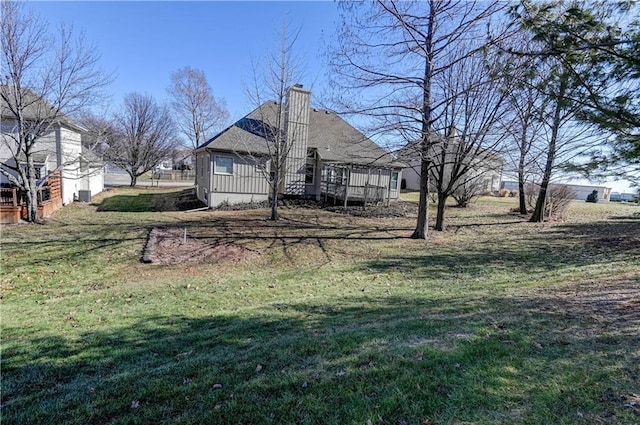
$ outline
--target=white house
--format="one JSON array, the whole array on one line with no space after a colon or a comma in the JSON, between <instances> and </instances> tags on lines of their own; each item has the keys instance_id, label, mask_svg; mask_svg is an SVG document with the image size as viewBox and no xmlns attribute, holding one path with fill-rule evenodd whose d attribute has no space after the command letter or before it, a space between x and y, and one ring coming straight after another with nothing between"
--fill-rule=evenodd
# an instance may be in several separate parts
<instances>
[{"instance_id":1,"label":"white house","mask_svg":"<svg viewBox=\"0 0 640 425\"><path fill-rule=\"evenodd\" d=\"M53 107L46 101L38 97L32 92L27 90L25 94L31 98L22 111L23 120L34 127L37 137L30 155L34 159L39 179L44 179L51 173L59 171L61 176L61 199L64 206L79 198L80 191L89 191L93 195L104 190L104 175L102 161L82 143L82 136L87 130L60 112L52 114ZM25 153L17 150L18 119L9 104L2 99L0 118L0 167L7 172L16 175L15 168L26 165ZM12 186L10 180L0 173L0 182L4 188ZM8 90L5 86L1 90Z\"/></svg>"}]
</instances>

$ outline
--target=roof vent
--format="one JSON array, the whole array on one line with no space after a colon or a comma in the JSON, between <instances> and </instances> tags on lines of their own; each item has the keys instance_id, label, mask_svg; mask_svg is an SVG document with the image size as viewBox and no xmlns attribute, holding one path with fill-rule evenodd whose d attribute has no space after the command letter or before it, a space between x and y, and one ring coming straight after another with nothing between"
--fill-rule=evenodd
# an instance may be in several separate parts
<instances>
[{"instance_id":1,"label":"roof vent","mask_svg":"<svg viewBox=\"0 0 640 425\"><path fill-rule=\"evenodd\" d=\"M303 85L299 83L295 84L294 83L294 87L299 88L303 88Z\"/></svg>"},{"instance_id":2,"label":"roof vent","mask_svg":"<svg viewBox=\"0 0 640 425\"><path fill-rule=\"evenodd\" d=\"M318 112L318 109L317 108L313 108L314 113L315 112Z\"/></svg>"},{"instance_id":3,"label":"roof vent","mask_svg":"<svg viewBox=\"0 0 640 425\"><path fill-rule=\"evenodd\" d=\"M330 114L330 111L327 110L323 111L327 114Z\"/></svg>"}]
</instances>

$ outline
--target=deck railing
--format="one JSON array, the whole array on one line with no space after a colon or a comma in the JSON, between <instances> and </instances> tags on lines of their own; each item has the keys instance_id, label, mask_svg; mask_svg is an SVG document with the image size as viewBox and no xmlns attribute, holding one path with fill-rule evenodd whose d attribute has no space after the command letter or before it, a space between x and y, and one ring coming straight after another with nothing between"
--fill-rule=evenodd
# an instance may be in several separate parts
<instances>
[{"instance_id":1,"label":"deck railing","mask_svg":"<svg viewBox=\"0 0 640 425\"><path fill-rule=\"evenodd\" d=\"M8 188L0 188L0 206L6 206L17 207L17 206L26 204L26 197L23 191L20 191L16 188ZM38 188L37 193L37 200L38 204L48 201L52 199L52 189L48 186Z\"/></svg>"},{"instance_id":2,"label":"deck railing","mask_svg":"<svg viewBox=\"0 0 640 425\"><path fill-rule=\"evenodd\" d=\"M381 186L372 185L358 186L349 185L347 189L346 185L339 183L335 183L324 181L321 186L322 194L326 199L327 195L333 198L334 202L338 200L345 200L345 196L351 201L371 203L383 202L387 200L388 194L388 188Z\"/></svg>"}]
</instances>

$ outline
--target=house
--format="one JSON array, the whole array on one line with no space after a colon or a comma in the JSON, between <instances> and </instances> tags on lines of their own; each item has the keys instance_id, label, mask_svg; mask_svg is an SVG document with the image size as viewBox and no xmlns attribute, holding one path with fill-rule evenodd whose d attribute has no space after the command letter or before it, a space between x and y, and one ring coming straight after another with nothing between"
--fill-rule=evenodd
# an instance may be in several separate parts
<instances>
[{"instance_id":1,"label":"house","mask_svg":"<svg viewBox=\"0 0 640 425\"><path fill-rule=\"evenodd\" d=\"M44 195L40 196L40 202L48 201L48 207L42 210L42 216L48 215L57 209L78 199L88 193L95 194L101 192L105 186L102 160L81 142L86 130L70 118L55 110L53 106L29 90L25 90L24 95L26 99L22 113L23 122L29 127L36 138L31 151L31 157L35 165L38 182ZM7 102L3 98L0 111L0 166L5 172L17 176L17 167L26 167L26 157L24 152L18 152L16 137L18 133L18 120ZM3 203L6 207L19 208L21 195L6 176L0 173L0 183L2 187ZM56 190L48 190L54 185ZM8 90L5 85L1 90Z\"/></svg>"},{"instance_id":2,"label":"house","mask_svg":"<svg viewBox=\"0 0 640 425\"><path fill-rule=\"evenodd\" d=\"M333 112L309 107L311 92L297 84L288 89L284 116L278 118L278 111L282 110L276 102L266 102L196 149L196 182L198 198L212 208L224 203L232 204L264 201L269 199L273 163L271 150L272 135L279 131L285 135L288 146L280 192L283 196L331 200L335 203L360 202L387 202L397 200L400 193L401 163ZM274 127L277 122L283 122L281 130Z\"/></svg>"},{"instance_id":3,"label":"house","mask_svg":"<svg viewBox=\"0 0 640 425\"><path fill-rule=\"evenodd\" d=\"M459 154L455 151L464 145L455 141L449 143L448 148L450 152L447 152L445 166L445 175L451 175L451 169L454 163L462 162L469 165L466 173L458 179L456 186L474 186L473 191L479 194L498 191L501 179L504 162L500 156L484 149L473 149L479 152L475 155L471 155L465 152ZM401 185L402 189L415 190L420 190L421 168L420 142L413 142L397 151L398 158L405 163ZM435 164L443 157L437 142L431 156ZM445 136L435 134L436 140L443 140ZM436 190L432 183L431 191Z\"/></svg>"},{"instance_id":4,"label":"house","mask_svg":"<svg viewBox=\"0 0 640 425\"><path fill-rule=\"evenodd\" d=\"M598 192L598 201L609 201L610 199L612 188L603 186L587 185L581 185L561 183L557 182L558 183L551 183L548 187L565 187L570 190L573 199L585 201L594 190ZM518 183L515 181L502 181L500 185L500 189L514 190L518 191ZM537 183L535 187L539 187Z\"/></svg>"}]
</instances>

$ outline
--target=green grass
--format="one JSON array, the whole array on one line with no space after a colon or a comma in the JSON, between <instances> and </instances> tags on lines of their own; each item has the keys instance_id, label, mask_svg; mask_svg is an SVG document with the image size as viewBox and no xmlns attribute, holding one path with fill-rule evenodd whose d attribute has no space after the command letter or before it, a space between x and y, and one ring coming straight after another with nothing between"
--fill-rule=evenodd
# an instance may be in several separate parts
<instances>
[{"instance_id":1,"label":"green grass","mask_svg":"<svg viewBox=\"0 0 640 425\"><path fill-rule=\"evenodd\" d=\"M315 210L281 209L282 221L270 223L267 210L239 212L161 212L178 194L170 190L121 189L96 197L94 205L72 205L55 214L46 225L11 226L2 228L2 423L111 424L293 423L364 424L505 424L637 424L640 417L619 396L640 391L640 222L632 205L573 203L568 221L535 225L507 212L516 200L499 198L482 199L468 208L447 210L448 230L425 242L408 239L415 219L361 219ZM139 262L149 229L157 226L187 228L189 233L210 244L239 244L260 254L249 260L219 264L146 265Z\"/></svg>"}]
</instances>

